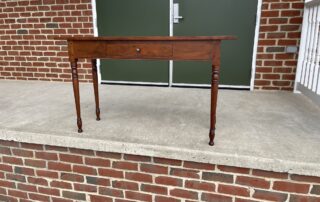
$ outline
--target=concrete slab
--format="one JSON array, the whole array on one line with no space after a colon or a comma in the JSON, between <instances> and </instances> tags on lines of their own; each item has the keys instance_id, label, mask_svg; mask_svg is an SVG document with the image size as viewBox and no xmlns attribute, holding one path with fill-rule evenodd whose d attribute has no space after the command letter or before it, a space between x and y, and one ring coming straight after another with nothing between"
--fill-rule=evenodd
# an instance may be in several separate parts
<instances>
[{"instance_id":1,"label":"concrete slab","mask_svg":"<svg viewBox=\"0 0 320 202\"><path fill-rule=\"evenodd\" d=\"M212 147L208 146L209 116L210 89L195 89L100 85L101 119L98 123L95 119L93 90L91 84L81 84L81 98L83 127L84 131L81 135L76 131L75 108L71 83L61 83L14 81L0 81L0 139L70 147L162 157L192 161L253 168L282 172L320 176L320 109L302 95L285 92L255 92L228 90L220 90L219 94L216 145Z\"/></svg>"}]
</instances>

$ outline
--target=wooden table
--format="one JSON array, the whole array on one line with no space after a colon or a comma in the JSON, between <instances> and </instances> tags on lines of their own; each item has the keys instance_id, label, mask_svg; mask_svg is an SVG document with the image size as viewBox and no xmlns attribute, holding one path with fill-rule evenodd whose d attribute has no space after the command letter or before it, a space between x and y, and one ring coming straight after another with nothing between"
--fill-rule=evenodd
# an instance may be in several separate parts
<instances>
[{"instance_id":1,"label":"wooden table","mask_svg":"<svg viewBox=\"0 0 320 202\"><path fill-rule=\"evenodd\" d=\"M209 136L209 145L214 145L217 100L220 65L220 45L222 40L233 40L237 38L230 36L203 36L181 37L160 37L155 37L59 37L54 39L68 41L68 51L72 72L73 87L76 107L78 132L82 132L82 123L80 109L79 83L78 78L77 63L78 59L83 58L91 59L92 63L92 71L96 110L96 119L100 121L99 95L98 88L98 81L96 59L119 59L142 60L179 60L202 61L212 61L211 103L210 125Z\"/></svg>"}]
</instances>

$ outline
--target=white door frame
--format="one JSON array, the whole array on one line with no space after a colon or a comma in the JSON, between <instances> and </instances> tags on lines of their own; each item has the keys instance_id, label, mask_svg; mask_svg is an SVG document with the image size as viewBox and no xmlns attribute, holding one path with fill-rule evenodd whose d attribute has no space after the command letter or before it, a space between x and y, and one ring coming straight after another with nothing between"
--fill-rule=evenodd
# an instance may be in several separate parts
<instances>
[{"instance_id":1,"label":"white door frame","mask_svg":"<svg viewBox=\"0 0 320 202\"><path fill-rule=\"evenodd\" d=\"M254 89L254 85L256 68L257 50L258 46L260 25L261 15L262 0L258 0L257 9L256 20L255 33L253 51L252 60L251 75L250 86L234 85L220 85L218 86L224 88L245 89L250 89L252 92ZM100 59L97 60L98 72L98 83L102 84L103 83L126 84L149 85L171 86L200 87L210 87L210 84L197 84L177 83L173 83L173 62L171 59L169 62L169 83L163 82L165 83L159 82L142 82L120 81L109 81L101 79L100 63ZM91 0L93 20L93 26L94 36L98 36L97 15L96 4L96 0ZM173 0L169 0L170 9L169 14L169 36L173 36Z\"/></svg>"}]
</instances>

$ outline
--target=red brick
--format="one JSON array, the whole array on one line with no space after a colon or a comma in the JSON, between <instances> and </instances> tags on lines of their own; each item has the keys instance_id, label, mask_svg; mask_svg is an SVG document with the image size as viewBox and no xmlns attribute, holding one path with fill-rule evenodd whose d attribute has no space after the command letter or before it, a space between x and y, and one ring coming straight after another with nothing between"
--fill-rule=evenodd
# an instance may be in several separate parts
<instances>
[{"instance_id":1,"label":"red brick","mask_svg":"<svg viewBox=\"0 0 320 202\"><path fill-rule=\"evenodd\" d=\"M38 192L37 189L37 187L33 185L27 184L18 183L18 186L17 186L19 190L21 190L29 192Z\"/></svg>"},{"instance_id":2,"label":"red brick","mask_svg":"<svg viewBox=\"0 0 320 202\"><path fill-rule=\"evenodd\" d=\"M46 166L46 162L42 160L41 160L25 159L25 165L27 166L39 168L45 168Z\"/></svg>"},{"instance_id":3,"label":"red brick","mask_svg":"<svg viewBox=\"0 0 320 202\"><path fill-rule=\"evenodd\" d=\"M45 150L61 151L65 151L64 152L68 151L68 148L64 147L54 146L49 145L45 145Z\"/></svg>"},{"instance_id":4,"label":"red brick","mask_svg":"<svg viewBox=\"0 0 320 202\"><path fill-rule=\"evenodd\" d=\"M58 177L58 172L51 171L45 170L36 170L36 172L37 176L41 177L54 178L58 178L59 176Z\"/></svg>"},{"instance_id":5,"label":"red brick","mask_svg":"<svg viewBox=\"0 0 320 202\"><path fill-rule=\"evenodd\" d=\"M142 173L126 172L125 174L125 178L129 180L137 181L142 182L150 182L151 184L152 180L152 175Z\"/></svg>"},{"instance_id":6,"label":"red brick","mask_svg":"<svg viewBox=\"0 0 320 202\"><path fill-rule=\"evenodd\" d=\"M138 170L138 165L137 163L133 163L124 161L114 161L112 165L113 168L128 170Z\"/></svg>"},{"instance_id":7,"label":"red brick","mask_svg":"<svg viewBox=\"0 0 320 202\"><path fill-rule=\"evenodd\" d=\"M227 183L233 183L234 180L233 175L228 174L218 173L203 172L203 174L202 179L204 180L213 181L217 181Z\"/></svg>"},{"instance_id":8,"label":"red brick","mask_svg":"<svg viewBox=\"0 0 320 202\"><path fill-rule=\"evenodd\" d=\"M124 178L124 176L123 171L119 171L111 169L109 169L99 168L98 173L99 171L99 175L104 176L106 176L116 178Z\"/></svg>"},{"instance_id":9,"label":"red brick","mask_svg":"<svg viewBox=\"0 0 320 202\"><path fill-rule=\"evenodd\" d=\"M97 171L96 169L91 167L78 165L74 165L73 168L73 172L78 173L92 175L97 175Z\"/></svg>"},{"instance_id":10,"label":"red brick","mask_svg":"<svg viewBox=\"0 0 320 202\"><path fill-rule=\"evenodd\" d=\"M21 143L21 147L24 148L34 150L43 150L43 145L36 144L26 143Z\"/></svg>"},{"instance_id":11,"label":"red brick","mask_svg":"<svg viewBox=\"0 0 320 202\"><path fill-rule=\"evenodd\" d=\"M155 198L155 202L181 202L181 200L174 198L170 197L160 196L156 195Z\"/></svg>"},{"instance_id":12,"label":"red brick","mask_svg":"<svg viewBox=\"0 0 320 202\"><path fill-rule=\"evenodd\" d=\"M14 182L7 181L3 180L0 180L0 187L2 187L15 188L16 186Z\"/></svg>"},{"instance_id":13,"label":"red brick","mask_svg":"<svg viewBox=\"0 0 320 202\"><path fill-rule=\"evenodd\" d=\"M214 192L215 190L215 184L211 183L197 181L191 180L186 180L185 182L185 186L186 188L202 190L206 191L210 191Z\"/></svg>"},{"instance_id":14,"label":"red brick","mask_svg":"<svg viewBox=\"0 0 320 202\"><path fill-rule=\"evenodd\" d=\"M168 191L166 187L159 186L146 184L141 184L141 191L154 193L157 194L167 195Z\"/></svg>"},{"instance_id":15,"label":"red brick","mask_svg":"<svg viewBox=\"0 0 320 202\"><path fill-rule=\"evenodd\" d=\"M86 157L85 160L85 164L88 165L103 167L110 167L110 160L99 158L92 158Z\"/></svg>"},{"instance_id":16,"label":"red brick","mask_svg":"<svg viewBox=\"0 0 320 202\"><path fill-rule=\"evenodd\" d=\"M289 192L302 193L308 193L309 191L310 185L308 184L302 184L289 182L281 181L275 181L273 185L273 189L276 190Z\"/></svg>"},{"instance_id":17,"label":"red brick","mask_svg":"<svg viewBox=\"0 0 320 202\"><path fill-rule=\"evenodd\" d=\"M14 172L19 174L28 175L34 176L35 174L35 173L34 169L25 167L20 167L16 166L14 169Z\"/></svg>"},{"instance_id":18,"label":"red brick","mask_svg":"<svg viewBox=\"0 0 320 202\"><path fill-rule=\"evenodd\" d=\"M42 187L38 187L39 194L40 193L47 195L56 196L60 196L60 190L58 189L50 188Z\"/></svg>"},{"instance_id":19,"label":"red brick","mask_svg":"<svg viewBox=\"0 0 320 202\"><path fill-rule=\"evenodd\" d=\"M178 168L171 168L170 171L170 175L178 176L181 177L192 178L199 179L200 177L199 172L201 171L197 170L182 169Z\"/></svg>"},{"instance_id":20,"label":"red brick","mask_svg":"<svg viewBox=\"0 0 320 202\"><path fill-rule=\"evenodd\" d=\"M73 148L69 148L70 153L83 155L92 156L94 155L94 151L92 150L81 149ZM80 74L80 70L79 68L79 72Z\"/></svg>"},{"instance_id":21,"label":"red brick","mask_svg":"<svg viewBox=\"0 0 320 202\"><path fill-rule=\"evenodd\" d=\"M144 172L159 174L168 174L168 167L161 166L157 165L147 164L141 164L140 166L140 170Z\"/></svg>"},{"instance_id":22,"label":"red brick","mask_svg":"<svg viewBox=\"0 0 320 202\"><path fill-rule=\"evenodd\" d=\"M260 26L260 32L273 32L278 30L278 26L274 25L263 25L265 26ZM268 44L270 43L265 44L266 43L261 43L266 45ZM259 44L261 44L260 41Z\"/></svg>"},{"instance_id":23,"label":"red brick","mask_svg":"<svg viewBox=\"0 0 320 202\"><path fill-rule=\"evenodd\" d=\"M286 173L281 173L269 171L259 170L254 169L252 172L253 175L269 178L285 179L288 179L288 174Z\"/></svg>"},{"instance_id":24,"label":"red brick","mask_svg":"<svg viewBox=\"0 0 320 202\"><path fill-rule=\"evenodd\" d=\"M77 182L84 182L84 177L82 175L71 173L61 173L61 178L60 176L61 180L63 180Z\"/></svg>"},{"instance_id":25,"label":"red brick","mask_svg":"<svg viewBox=\"0 0 320 202\"><path fill-rule=\"evenodd\" d=\"M124 155L124 159L127 160L132 161L147 162L151 162L151 157L137 155L125 154Z\"/></svg>"},{"instance_id":26,"label":"red brick","mask_svg":"<svg viewBox=\"0 0 320 202\"><path fill-rule=\"evenodd\" d=\"M247 197L250 196L250 190L247 188L230 185L227 185L219 184L218 188L218 192L231 195L243 196Z\"/></svg>"},{"instance_id":27,"label":"red brick","mask_svg":"<svg viewBox=\"0 0 320 202\"><path fill-rule=\"evenodd\" d=\"M245 174L249 174L250 170L251 169L246 168L242 168L238 167L227 166L219 165L218 168L220 171L226 172L237 173Z\"/></svg>"},{"instance_id":28,"label":"red brick","mask_svg":"<svg viewBox=\"0 0 320 202\"><path fill-rule=\"evenodd\" d=\"M98 177L86 176L86 182L89 184L91 184L103 186L110 186L110 180L108 179L101 178L100 176Z\"/></svg>"},{"instance_id":29,"label":"red brick","mask_svg":"<svg viewBox=\"0 0 320 202\"><path fill-rule=\"evenodd\" d=\"M117 153L107 152L103 152L97 151L96 154L98 156L107 158L116 159L121 159L121 154Z\"/></svg>"},{"instance_id":30,"label":"red brick","mask_svg":"<svg viewBox=\"0 0 320 202\"><path fill-rule=\"evenodd\" d=\"M48 169L62 171L69 171L70 173L71 169L71 165L69 164L57 162L48 162Z\"/></svg>"},{"instance_id":31,"label":"red brick","mask_svg":"<svg viewBox=\"0 0 320 202\"><path fill-rule=\"evenodd\" d=\"M13 155L24 157L31 157L32 159L33 155L33 151L21 149L16 149L12 148L11 150L12 150Z\"/></svg>"},{"instance_id":32,"label":"red brick","mask_svg":"<svg viewBox=\"0 0 320 202\"><path fill-rule=\"evenodd\" d=\"M72 184L67 182L61 181L57 181L55 180L50 183L50 187L55 187L65 189L72 189Z\"/></svg>"},{"instance_id":33,"label":"red brick","mask_svg":"<svg viewBox=\"0 0 320 202\"><path fill-rule=\"evenodd\" d=\"M170 165L175 166L180 166L182 165L182 161L181 160L177 160L164 158L159 158L155 157L153 158L155 163Z\"/></svg>"},{"instance_id":34,"label":"red brick","mask_svg":"<svg viewBox=\"0 0 320 202\"><path fill-rule=\"evenodd\" d=\"M280 79L280 75L278 74L263 74L263 79Z\"/></svg>"},{"instance_id":35,"label":"red brick","mask_svg":"<svg viewBox=\"0 0 320 202\"><path fill-rule=\"evenodd\" d=\"M48 184L47 180L42 178L33 177L29 177L27 178L29 183L39 185L47 186Z\"/></svg>"},{"instance_id":36,"label":"red brick","mask_svg":"<svg viewBox=\"0 0 320 202\"><path fill-rule=\"evenodd\" d=\"M290 174L290 179L294 180L295 181L307 182L314 183L319 183L320 185L320 177L310 176L298 175L292 174L291 176Z\"/></svg>"},{"instance_id":37,"label":"red brick","mask_svg":"<svg viewBox=\"0 0 320 202\"><path fill-rule=\"evenodd\" d=\"M215 169L215 165L206 163L201 163L186 161L185 160L183 166L186 168L198 169L207 170L213 170Z\"/></svg>"},{"instance_id":38,"label":"red brick","mask_svg":"<svg viewBox=\"0 0 320 202\"><path fill-rule=\"evenodd\" d=\"M5 201L14 202L18 202L18 199L17 199L13 197L8 196L0 195L0 201Z\"/></svg>"},{"instance_id":39,"label":"red brick","mask_svg":"<svg viewBox=\"0 0 320 202\"><path fill-rule=\"evenodd\" d=\"M290 195L290 199L289 202L320 202L320 197L309 196L297 195Z\"/></svg>"},{"instance_id":40,"label":"red brick","mask_svg":"<svg viewBox=\"0 0 320 202\"><path fill-rule=\"evenodd\" d=\"M36 158L47 160L58 160L58 155L56 153L44 152L36 152L35 154Z\"/></svg>"},{"instance_id":41,"label":"red brick","mask_svg":"<svg viewBox=\"0 0 320 202\"><path fill-rule=\"evenodd\" d=\"M15 196L13 197L28 199L28 197L27 193L21 191L15 190L10 190L9 188L8 193L9 196Z\"/></svg>"},{"instance_id":42,"label":"red brick","mask_svg":"<svg viewBox=\"0 0 320 202\"><path fill-rule=\"evenodd\" d=\"M201 198L202 201L215 202L215 201L220 202L232 202L232 198L231 197L218 194L208 193L202 193Z\"/></svg>"},{"instance_id":43,"label":"red brick","mask_svg":"<svg viewBox=\"0 0 320 202\"><path fill-rule=\"evenodd\" d=\"M75 155L65 154L59 154L60 160L61 161L72 163L74 163L83 164L83 160L82 156Z\"/></svg>"},{"instance_id":44,"label":"red brick","mask_svg":"<svg viewBox=\"0 0 320 202\"><path fill-rule=\"evenodd\" d=\"M246 199L239 198L235 198L235 202L257 202L259 201Z\"/></svg>"},{"instance_id":45,"label":"red brick","mask_svg":"<svg viewBox=\"0 0 320 202\"><path fill-rule=\"evenodd\" d=\"M262 178L249 177L245 176L237 176L236 181L237 184L244 185L252 187L262 188L267 189L270 187L270 181L268 181Z\"/></svg>"},{"instance_id":46,"label":"red brick","mask_svg":"<svg viewBox=\"0 0 320 202\"><path fill-rule=\"evenodd\" d=\"M34 193L29 193L29 198L35 200L39 201L50 202L50 197L48 196L43 195Z\"/></svg>"},{"instance_id":47,"label":"red brick","mask_svg":"<svg viewBox=\"0 0 320 202\"><path fill-rule=\"evenodd\" d=\"M110 196L123 198L124 195L122 190L114 189L106 187L99 187L99 194L106 195Z\"/></svg>"},{"instance_id":48,"label":"red brick","mask_svg":"<svg viewBox=\"0 0 320 202\"><path fill-rule=\"evenodd\" d=\"M278 17L279 15L279 11L267 11L263 10L261 14L261 16L262 18L267 17Z\"/></svg>"},{"instance_id":49,"label":"red brick","mask_svg":"<svg viewBox=\"0 0 320 202\"><path fill-rule=\"evenodd\" d=\"M11 155L11 151L10 148L4 147L0 147L0 153L2 154Z\"/></svg>"},{"instance_id":50,"label":"red brick","mask_svg":"<svg viewBox=\"0 0 320 202\"><path fill-rule=\"evenodd\" d=\"M284 17L289 17L300 16L301 15L301 11L299 10L283 10L285 11L281 11L281 16Z\"/></svg>"},{"instance_id":51,"label":"red brick","mask_svg":"<svg viewBox=\"0 0 320 202\"><path fill-rule=\"evenodd\" d=\"M139 190L139 187L137 183L126 181L113 181L112 183L112 187L120 189L135 190Z\"/></svg>"},{"instance_id":52,"label":"red brick","mask_svg":"<svg viewBox=\"0 0 320 202\"><path fill-rule=\"evenodd\" d=\"M113 202L113 199L109 197L101 196L94 195L90 195L90 201L93 202Z\"/></svg>"},{"instance_id":53,"label":"red brick","mask_svg":"<svg viewBox=\"0 0 320 202\"><path fill-rule=\"evenodd\" d=\"M84 192L97 192L97 187L95 186L84 184L82 184L74 183L74 190Z\"/></svg>"},{"instance_id":54,"label":"red brick","mask_svg":"<svg viewBox=\"0 0 320 202\"><path fill-rule=\"evenodd\" d=\"M12 164L21 165L23 164L23 160L20 158L12 157L4 156L3 155L2 160L4 163Z\"/></svg>"},{"instance_id":55,"label":"red brick","mask_svg":"<svg viewBox=\"0 0 320 202\"><path fill-rule=\"evenodd\" d=\"M126 191L125 193L125 197L129 199L132 199L142 201L151 202L152 200L152 196L148 194L139 193L139 192Z\"/></svg>"},{"instance_id":56,"label":"red brick","mask_svg":"<svg viewBox=\"0 0 320 202\"><path fill-rule=\"evenodd\" d=\"M175 189L170 190L170 195L172 196L184 198L190 199L194 199L197 200L198 198L198 193L193 191L191 191L180 189L175 188Z\"/></svg>"},{"instance_id":57,"label":"red brick","mask_svg":"<svg viewBox=\"0 0 320 202\"><path fill-rule=\"evenodd\" d=\"M26 177L22 175L7 173L6 174L6 179L20 182L26 182Z\"/></svg>"},{"instance_id":58,"label":"red brick","mask_svg":"<svg viewBox=\"0 0 320 202\"><path fill-rule=\"evenodd\" d=\"M50 197L52 198L52 202L73 202L73 200L66 199L54 197Z\"/></svg>"},{"instance_id":59,"label":"red brick","mask_svg":"<svg viewBox=\"0 0 320 202\"><path fill-rule=\"evenodd\" d=\"M182 180L177 178L170 177L164 176L159 176L155 178L155 182L158 184L168 185L173 186L182 186Z\"/></svg>"},{"instance_id":60,"label":"red brick","mask_svg":"<svg viewBox=\"0 0 320 202\"><path fill-rule=\"evenodd\" d=\"M3 171L9 172L13 172L13 169L11 165L4 164L0 164L0 170Z\"/></svg>"},{"instance_id":61,"label":"red brick","mask_svg":"<svg viewBox=\"0 0 320 202\"><path fill-rule=\"evenodd\" d=\"M288 195L283 193L276 192L272 192L263 190L255 190L255 191L253 195L254 198L258 199L274 201L286 201L288 197Z\"/></svg>"},{"instance_id":62,"label":"red brick","mask_svg":"<svg viewBox=\"0 0 320 202\"><path fill-rule=\"evenodd\" d=\"M62 191L62 196L65 198L73 199L78 201L82 201L86 200L86 194L77 192L69 191Z\"/></svg>"}]
</instances>

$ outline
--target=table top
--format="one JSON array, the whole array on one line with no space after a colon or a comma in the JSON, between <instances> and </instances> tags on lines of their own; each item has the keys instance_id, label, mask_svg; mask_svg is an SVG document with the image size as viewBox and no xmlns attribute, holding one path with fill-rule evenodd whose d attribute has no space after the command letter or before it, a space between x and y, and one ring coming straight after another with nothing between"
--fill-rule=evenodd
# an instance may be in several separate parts
<instances>
[{"instance_id":1,"label":"table top","mask_svg":"<svg viewBox=\"0 0 320 202\"><path fill-rule=\"evenodd\" d=\"M225 40L234 40L238 38L234 36L126 36L106 37L81 37L77 36L73 37L67 36L62 36L60 37L54 37L55 40L65 40L72 41L85 40L106 41L177 41L181 40L186 41L196 41Z\"/></svg>"}]
</instances>

